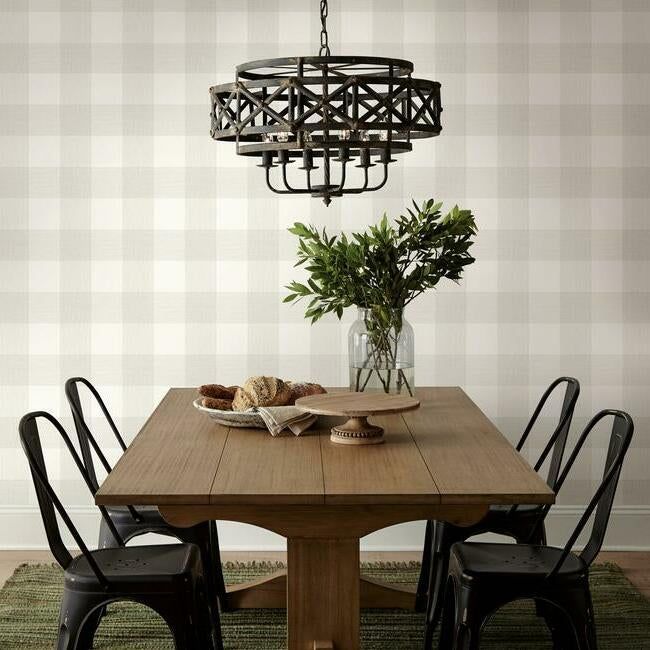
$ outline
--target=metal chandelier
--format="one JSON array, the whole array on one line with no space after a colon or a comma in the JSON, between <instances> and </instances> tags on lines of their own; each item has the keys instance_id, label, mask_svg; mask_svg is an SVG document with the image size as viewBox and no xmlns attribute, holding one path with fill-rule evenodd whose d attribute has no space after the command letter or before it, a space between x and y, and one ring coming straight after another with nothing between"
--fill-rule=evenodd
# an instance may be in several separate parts
<instances>
[{"instance_id":1,"label":"metal chandelier","mask_svg":"<svg viewBox=\"0 0 650 650\"><path fill-rule=\"evenodd\" d=\"M441 116L440 86L438 82L412 77L413 63L407 60L362 56L331 56L326 23L328 12L327 0L320 0L321 34L319 56L280 58L247 62L236 67L236 82L211 87L211 136L216 140L235 141L238 155L258 157L265 172L268 188L279 194L307 194L322 198L327 206L333 197L378 190L387 183L389 164L395 162L392 155L412 151L412 139L433 137L441 132ZM293 162L301 162L298 168L302 173L286 170ZM383 168L378 173L369 171L376 166ZM349 170L351 163L360 171Z\"/></svg>"}]
</instances>

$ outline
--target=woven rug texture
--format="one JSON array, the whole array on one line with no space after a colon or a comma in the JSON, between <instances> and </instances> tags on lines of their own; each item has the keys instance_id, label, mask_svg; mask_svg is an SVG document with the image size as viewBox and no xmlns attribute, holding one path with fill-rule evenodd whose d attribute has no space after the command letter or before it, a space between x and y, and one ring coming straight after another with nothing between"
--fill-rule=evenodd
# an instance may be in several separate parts
<instances>
[{"instance_id":1,"label":"woven rug texture","mask_svg":"<svg viewBox=\"0 0 650 650\"><path fill-rule=\"evenodd\" d=\"M5 650L52 650L56 637L58 608L62 591L62 571L55 565L21 565L0 592L0 649ZM600 650L650 650L650 602L631 585L617 566L609 564L592 566L591 581ZM99 650L173 650L173 644L165 624L151 610L133 603L117 603L111 605L97 632L94 647ZM481 640L481 648L487 650L551 650L550 637L543 623L536 617L531 603L522 601L509 605L498 612L486 627ZM225 650L285 650L285 612L281 610L244 610L223 615L222 621ZM362 610L362 650L421 650L423 637L423 615L402 610ZM419 573L419 563L374 563L363 565L362 571L366 575L392 583L415 584ZM223 568L228 582L248 581L279 569L281 565L267 563L227 564Z\"/></svg>"}]
</instances>

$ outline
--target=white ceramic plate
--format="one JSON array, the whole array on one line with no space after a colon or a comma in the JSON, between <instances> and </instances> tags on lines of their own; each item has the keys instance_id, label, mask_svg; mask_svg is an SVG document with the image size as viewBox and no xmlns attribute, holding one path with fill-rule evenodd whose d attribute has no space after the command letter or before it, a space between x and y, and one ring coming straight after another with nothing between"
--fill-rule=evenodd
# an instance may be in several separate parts
<instances>
[{"instance_id":1,"label":"white ceramic plate","mask_svg":"<svg viewBox=\"0 0 650 650\"><path fill-rule=\"evenodd\" d=\"M193 402L194 407L218 423L224 426L247 428L258 428L265 429L266 425L260 414L253 411L247 411L243 412L239 411L212 409L202 406L200 397Z\"/></svg>"}]
</instances>

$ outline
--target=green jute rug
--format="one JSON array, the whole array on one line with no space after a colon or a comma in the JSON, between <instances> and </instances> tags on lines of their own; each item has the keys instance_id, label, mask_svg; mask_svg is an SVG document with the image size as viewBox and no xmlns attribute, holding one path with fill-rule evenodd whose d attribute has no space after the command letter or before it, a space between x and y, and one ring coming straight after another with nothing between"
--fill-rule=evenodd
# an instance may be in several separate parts
<instances>
[{"instance_id":1,"label":"green jute rug","mask_svg":"<svg viewBox=\"0 0 650 650\"><path fill-rule=\"evenodd\" d=\"M62 588L62 574L58 567L50 565L23 565L17 569L0 593L0 650L52 650L56 636L58 607ZM628 581L616 565L594 565L591 574L592 587L600 650L650 650L650 603ZM170 635L162 620L145 607L129 603L111 605L98 630L94 648L116 650L165 650L173 648ZM529 602L518 602L501 609L487 626L482 637L481 649L492 650L544 650L552 648L548 633ZM283 610L246 610L222 615L224 643L227 650L285 650L285 615ZM362 646L364 650L421 650L423 635L423 616L403 610L363 610L362 615ZM363 573L372 577L394 583L416 583L419 571L418 563L364 564ZM247 581L276 570L280 566L273 564L227 564L223 567L228 582Z\"/></svg>"}]
</instances>

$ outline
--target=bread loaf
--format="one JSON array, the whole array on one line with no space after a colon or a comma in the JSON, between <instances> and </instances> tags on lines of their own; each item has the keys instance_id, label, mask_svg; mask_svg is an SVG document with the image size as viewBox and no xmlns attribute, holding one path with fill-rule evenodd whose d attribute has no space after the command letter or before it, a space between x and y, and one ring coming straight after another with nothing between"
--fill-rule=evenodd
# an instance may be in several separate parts
<instances>
[{"instance_id":1,"label":"bread loaf","mask_svg":"<svg viewBox=\"0 0 650 650\"><path fill-rule=\"evenodd\" d=\"M328 392L320 385L315 383L303 382L289 382L290 392L290 396L288 404L293 405L297 399L310 395L321 394Z\"/></svg>"},{"instance_id":2,"label":"bread loaf","mask_svg":"<svg viewBox=\"0 0 650 650\"><path fill-rule=\"evenodd\" d=\"M232 386L228 387L218 384L207 384L199 387L198 391L201 396L217 399L225 399L232 400L234 397L238 386Z\"/></svg>"},{"instance_id":3,"label":"bread loaf","mask_svg":"<svg viewBox=\"0 0 650 650\"><path fill-rule=\"evenodd\" d=\"M202 405L206 408L214 409L219 410L233 410L232 404L232 400L226 399L219 399L211 397L202 397Z\"/></svg>"},{"instance_id":4,"label":"bread loaf","mask_svg":"<svg viewBox=\"0 0 650 650\"><path fill-rule=\"evenodd\" d=\"M236 392L233 401L233 409L237 411L244 411L255 406L278 406L288 404L291 393L289 386L279 378L260 376L256 376L248 379Z\"/></svg>"}]
</instances>

